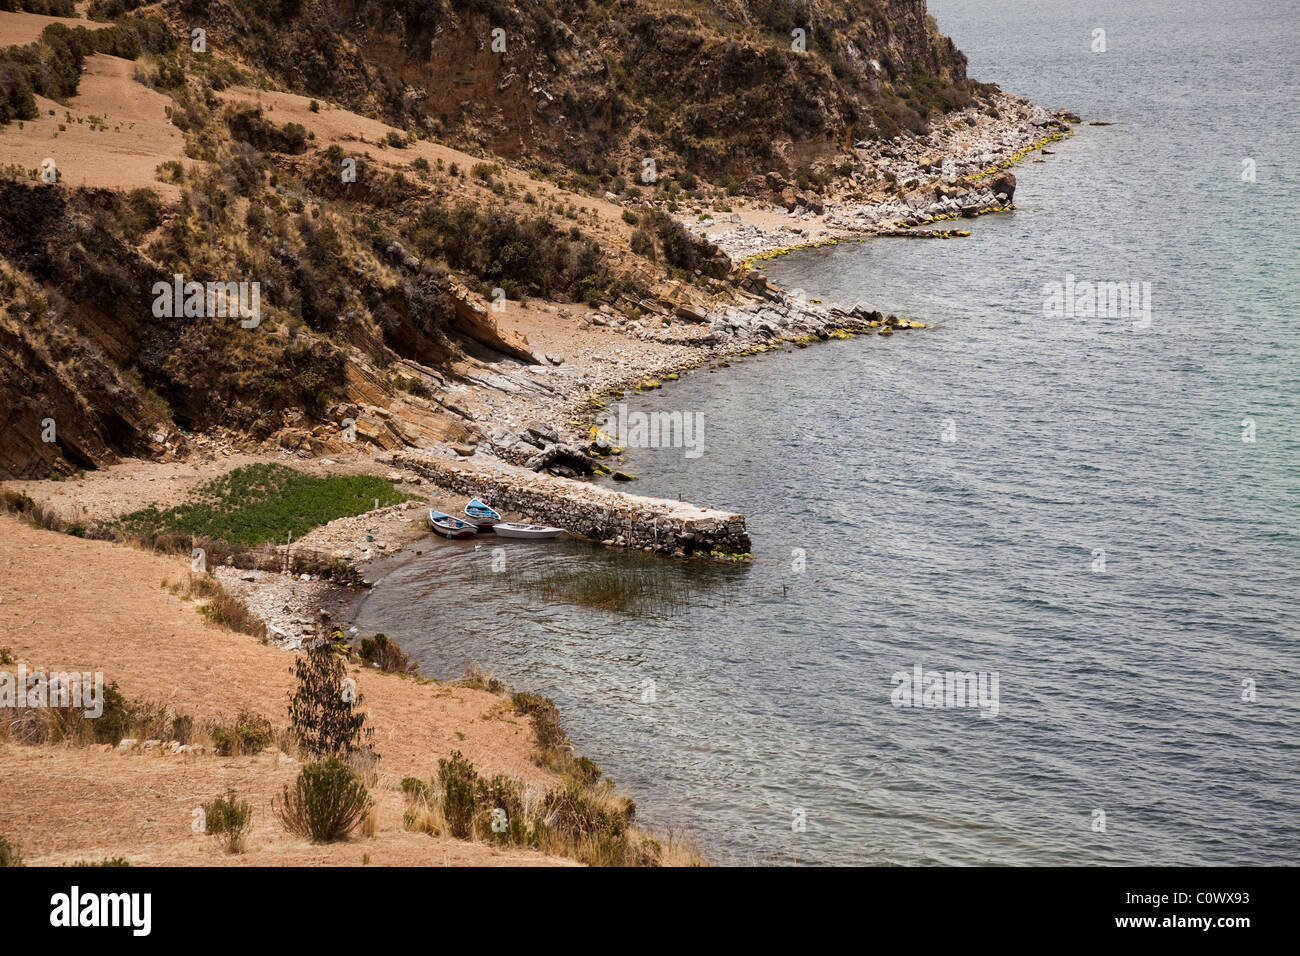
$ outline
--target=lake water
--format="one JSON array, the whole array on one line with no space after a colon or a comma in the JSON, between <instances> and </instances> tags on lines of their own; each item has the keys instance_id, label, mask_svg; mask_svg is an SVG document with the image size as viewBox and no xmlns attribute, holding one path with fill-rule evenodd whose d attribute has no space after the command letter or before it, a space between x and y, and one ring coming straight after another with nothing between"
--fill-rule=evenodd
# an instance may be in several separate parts
<instances>
[{"instance_id":1,"label":"lake water","mask_svg":"<svg viewBox=\"0 0 1300 956\"><path fill-rule=\"evenodd\" d=\"M395 636L433 676L457 676L470 660L517 686L554 696L579 751L595 757L656 828L686 831L718 862L916 864L1294 864L1300 856L1297 640L1300 636L1300 334L1296 228L1300 23L1297 3L1172 3L960 2L941 0L929 8L970 59L970 73L1044 104L1115 124L1081 128L1043 163L1018 166L1017 212L974 220L968 240L884 240L805 251L769 264L773 280L839 304L865 303L931 323L930 330L817 344L696 373L636 401L632 408L702 413L705 454L691 460L675 449L628 451L636 491L746 512L756 561L738 568L644 559L580 543L505 546L506 571L492 570L495 542L441 543L393 574L359 607L358 626ZM575 571L640 575L661 597L629 615L568 603L525 581ZM1079 280L1150 284L1150 319L1045 315L1045 286ZM997 707L895 707L896 675L915 669L997 676ZM1106 30L1107 52L1091 52L1094 29ZM1242 181L1243 159L1254 159L1255 181Z\"/></svg>"}]
</instances>

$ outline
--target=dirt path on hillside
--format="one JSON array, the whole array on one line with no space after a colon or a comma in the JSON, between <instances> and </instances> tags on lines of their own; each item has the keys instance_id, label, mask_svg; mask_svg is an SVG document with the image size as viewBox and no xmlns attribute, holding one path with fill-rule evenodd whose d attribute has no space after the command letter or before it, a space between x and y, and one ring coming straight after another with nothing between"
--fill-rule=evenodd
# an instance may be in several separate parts
<instances>
[{"instance_id":1,"label":"dirt path on hillside","mask_svg":"<svg viewBox=\"0 0 1300 956\"><path fill-rule=\"evenodd\" d=\"M78 90L66 106L37 95L38 116L34 119L12 122L0 129L0 168L12 164L26 171L39 169L46 158L54 159L63 185L122 189L150 187L170 202L179 196L178 187L157 182L156 168L169 159L191 165L184 155L184 137L166 116L166 109L174 104L169 98L139 83L133 78L136 65L132 61L97 53L86 59Z\"/></svg>"}]
</instances>

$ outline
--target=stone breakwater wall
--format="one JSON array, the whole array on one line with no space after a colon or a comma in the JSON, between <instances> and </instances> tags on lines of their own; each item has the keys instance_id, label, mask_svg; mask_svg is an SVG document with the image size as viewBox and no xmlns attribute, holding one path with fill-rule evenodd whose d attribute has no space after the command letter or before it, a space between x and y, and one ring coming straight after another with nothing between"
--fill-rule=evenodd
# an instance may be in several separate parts
<instances>
[{"instance_id":1,"label":"stone breakwater wall","mask_svg":"<svg viewBox=\"0 0 1300 956\"><path fill-rule=\"evenodd\" d=\"M743 515L707 509L678 501L634 495L599 486L537 472L500 462L448 459L412 452L399 452L388 460L393 466L409 469L447 490L482 499L504 514L518 514L532 522L550 525L605 544L660 552L680 556L718 552L730 556L748 555L752 547Z\"/></svg>"}]
</instances>

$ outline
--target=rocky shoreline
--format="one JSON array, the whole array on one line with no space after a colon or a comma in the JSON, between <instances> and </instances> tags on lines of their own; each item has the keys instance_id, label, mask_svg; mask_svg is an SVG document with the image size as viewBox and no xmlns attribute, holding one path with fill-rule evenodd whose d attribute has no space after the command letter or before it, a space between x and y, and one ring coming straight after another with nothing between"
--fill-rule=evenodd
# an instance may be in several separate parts
<instances>
[{"instance_id":1,"label":"rocky shoreline","mask_svg":"<svg viewBox=\"0 0 1300 956\"><path fill-rule=\"evenodd\" d=\"M707 219L698 224L698 232L737 261L749 264L796 249L842 239L871 237L931 223L1014 209L1015 176L1008 170L1031 153L1067 136L1081 118L1066 109L1050 113L1022 99L1003 94L997 99L996 118L974 110L956 114L945 129L924 139L898 138L868 153L868 144L858 144L861 161L867 171L855 173L849 184L840 188L838 198L822 199L780 180L766 184L771 192L780 192L781 202L766 208L735 213L724 224Z\"/></svg>"}]
</instances>

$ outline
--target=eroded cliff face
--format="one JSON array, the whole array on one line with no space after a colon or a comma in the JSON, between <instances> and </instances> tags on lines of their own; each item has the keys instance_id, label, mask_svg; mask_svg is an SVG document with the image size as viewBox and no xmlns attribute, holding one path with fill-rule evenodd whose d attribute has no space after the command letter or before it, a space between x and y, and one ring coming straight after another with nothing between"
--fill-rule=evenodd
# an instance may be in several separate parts
<instances>
[{"instance_id":1,"label":"eroded cliff face","mask_svg":"<svg viewBox=\"0 0 1300 956\"><path fill-rule=\"evenodd\" d=\"M352 295L353 314L328 328L313 329L303 320L301 286L322 281L302 246L313 236L281 236L252 270L262 281L262 321L248 329L239 315L159 314L155 284L173 284L177 269L186 281L242 274L234 255L257 259L241 234L227 247L185 233L205 233L200 214L188 200L161 217L144 252L137 229L139 195L105 190L77 190L0 180L0 385L0 478L48 476L111 464L121 455L165 456L183 451L186 431L220 429L255 439L273 438L291 425L296 439L314 425L341 418L341 410L387 406L396 392L394 380L381 371L395 360L408 359L433 369L446 368L461 352L458 343L470 340L503 356L533 361L525 340L501 332L465 288L450 276L398 261L381 274L382 247L333 278ZM421 427L442 435L457 434L459 425L440 423L436 401Z\"/></svg>"},{"instance_id":2,"label":"eroded cliff face","mask_svg":"<svg viewBox=\"0 0 1300 956\"><path fill-rule=\"evenodd\" d=\"M121 198L108 191L86 191L70 208L66 192L0 181L0 294L0 477L44 477L54 471L94 467L114 461L117 454L159 452L175 431L166 412L129 370L144 343L147 303L141 300L147 280L139 262L101 223Z\"/></svg>"},{"instance_id":3,"label":"eroded cliff face","mask_svg":"<svg viewBox=\"0 0 1300 956\"><path fill-rule=\"evenodd\" d=\"M922 131L929 117L965 102L971 94L963 56L926 15L924 0L730 0L681 12L651 0L559 0L551 4L517 4L496 0L431 0L419 3L385 3L378 0L295 0L270 11L250 0L169 0L163 7L181 21L207 24L216 42L266 69L293 88L506 157L558 161L585 175L612 161L625 176L633 173L632 161L648 155L706 176L747 176L762 167L786 171L851 145L855 140Z\"/></svg>"}]
</instances>

